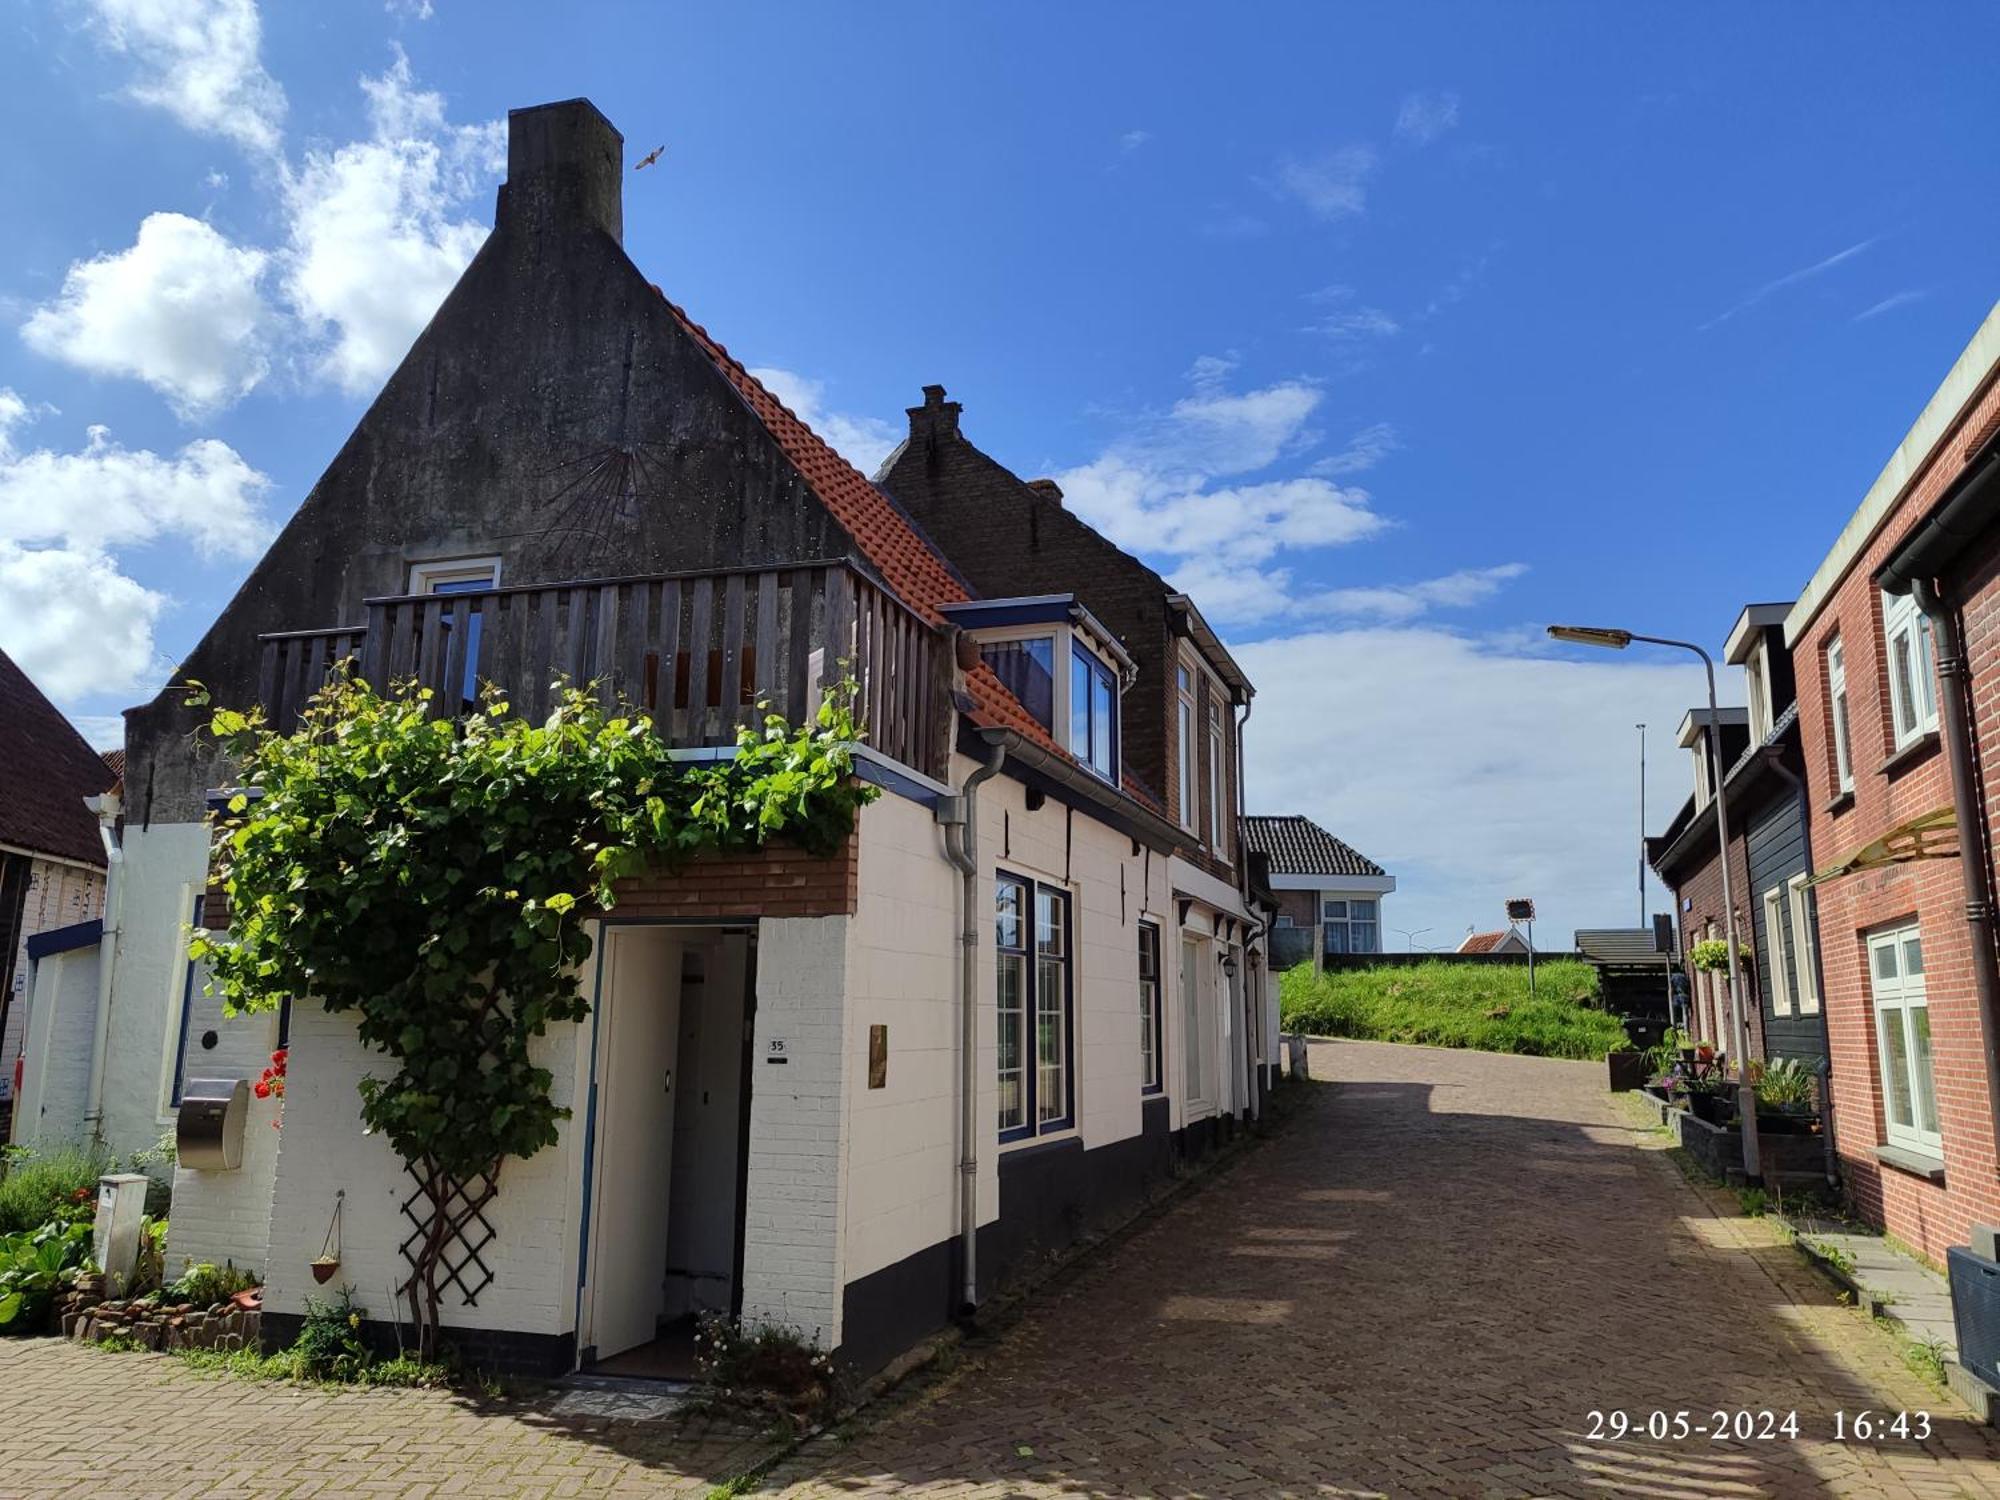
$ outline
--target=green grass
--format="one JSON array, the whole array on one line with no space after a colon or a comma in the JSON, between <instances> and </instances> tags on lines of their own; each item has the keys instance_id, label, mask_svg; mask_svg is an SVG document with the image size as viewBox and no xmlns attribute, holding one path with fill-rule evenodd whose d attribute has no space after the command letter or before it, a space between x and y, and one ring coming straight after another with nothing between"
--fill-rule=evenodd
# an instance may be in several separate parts
<instances>
[{"instance_id":1,"label":"green grass","mask_svg":"<svg viewBox=\"0 0 2000 1500\"><path fill-rule=\"evenodd\" d=\"M1572 959L1552 959L1536 963L1536 994L1530 999L1526 966L1433 963L1314 974L1308 963L1284 974L1281 989L1282 1022L1287 1029L1321 1035L1575 1059L1598 1059L1611 1050L1630 1045L1620 1020L1595 1008L1596 973L1588 964Z\"/></svg>"},{"instance_id":2,"label":"green grass","mask_svg":"<svg viewBox=\"0 0 2000 1500\"><path fill-rule=\"evenodd\" d=\"M75 1206L79 1191L94 1206L99 1176L112 1168L107 1156L76 1146L62 1146L10 1154L0 1179L0 1235L31 1230L56 1217L58 1209Z\"/></svg>"}]
</instances>

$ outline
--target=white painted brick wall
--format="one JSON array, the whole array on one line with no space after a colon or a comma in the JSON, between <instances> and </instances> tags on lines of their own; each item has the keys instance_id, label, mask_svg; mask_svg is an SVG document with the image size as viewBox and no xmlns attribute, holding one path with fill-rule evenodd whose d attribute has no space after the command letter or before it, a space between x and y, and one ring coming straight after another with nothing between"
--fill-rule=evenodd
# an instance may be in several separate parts
<instances>
[{"instance_id":1,"label":"white painted brick wall","mask_svg":"<svg viewBox=\"0 0 2000 1500\"><path fill-rule=\"evenodd\" d=\"M348 1285L372 1318L407 1317L407 1306L391 1292L409 1273L399 1248L412 1227L399 1208L415 1186L384 1138L363 1132L357 1083L364 1075L391 1067L390 1060L361 1046L351 1017L329 1016L317 1004L301 1003L295 1010L268 1251L266 1306L281 1313L302 1313L306 1297ZM496 1279L471 1307L447 1286L439 1313L446 1326L555 1334L574 1327L576 1214L579 1192L581 1118L563 1123L558 1143L525 1161L511 1159L504 1165L500 1193L486 1211L497 1239L481 1253ZM535 1049L536 1060L554 1075L552 1097L561 1105L577 1100L579 1026L553 1028ZM345 1190L341 1227L341 1269L325 1289L312 1281L308 1264L319 1255L340 1190Z\"/></svg>"},{"instance_id":2,"label":"white painted brick wall","mask_svg":"<svg viewBox=\"0 0 2000 1500\"><path fill-rule=\"evenodd\" d=\"M846 1026L845 993L849 917L769 918L760 922L743 1279L745 1320L794 1328L828 1348L839 1344L843 1286L841 1228L845 1157L842 1091ZM784 1065L770 1064L774 1042L783 1043Z\"/></svg>"},{"instance_id":3,"label":"white painted brick wall","mask_svg":"<svg viewBox=\"0 0 2000 1500\"><path fill-rule=\"evenodd\" d=\"M280 1143L278 1100L259 1101L252 1093L247 1114L242 1162L238 1170L222 1172L176 1168L166 1256L169 1271L177 1275L186 1261L228 1264L259 1271L266 1265L274 1181ZM269 1063L278 1040L278 1016L272 1013L226 1018L219 998L202 993L207 974L198 971L193 997L185 1072L188 1079L242 1079L253 1085ZM217 1040L215 1048L203 1048L202 1039L212 1031Z\"/></svg>"}]
</instances>

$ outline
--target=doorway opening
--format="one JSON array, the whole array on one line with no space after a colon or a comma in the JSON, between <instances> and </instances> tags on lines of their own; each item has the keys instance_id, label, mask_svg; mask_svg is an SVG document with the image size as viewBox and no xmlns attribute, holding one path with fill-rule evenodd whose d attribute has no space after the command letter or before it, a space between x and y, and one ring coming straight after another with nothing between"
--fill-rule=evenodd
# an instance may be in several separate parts
<instances>
[{"instance_id":1,"label":"doorway opening","mask_svg":"<svg viewBox=\"0 0 2000 1500\"><path fill-rule=\"evenodd\" d=\"M674 1380L694 1377L696 1321L706 1313L733 1316L740 1308L750 1086L749 1049L755 994L755 935L749 928L612 922L603 931L590 1090L590 1133L578 1310L579 1365L590 1374Z\"/></svg>"}]
</instances>

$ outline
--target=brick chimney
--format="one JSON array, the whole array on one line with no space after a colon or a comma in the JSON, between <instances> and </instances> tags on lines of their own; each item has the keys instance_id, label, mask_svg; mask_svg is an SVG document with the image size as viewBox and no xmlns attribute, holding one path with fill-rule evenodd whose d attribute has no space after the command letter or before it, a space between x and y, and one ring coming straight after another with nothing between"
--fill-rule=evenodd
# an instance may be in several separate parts
<instances>
[{"instance_id":1,"label":"brick chimney","mask_svg":"<svg viewBox=\"0 0 2000 1500\"><path fill-rule=\"evenodd\" d=\"M910 425L910 437L914 443L925 444L943 436L958 436L961 403L947 401L945 388L941 385L928 385L923 387L924 405L906 409Z\"/></svg>"},{"instance_id":2,"label":"brick chimney","mask_svg":"<svg viewBox=\"0 0 2000 1500\"><path fill-rule=\"evenodd\" d=\"M508 176L500 195L500 219L522 227L552 227L577 218L598 225L622 245L623 136L588 99L578 98L508 112Z\"/></svg>"},{"instance_id":3,"label":"brick chimney","mask_svg":"<svg viewBox=\"0 0 2000 1500\"><path fill-rule=\"evenodd\" d=\"M1060 506L1063 500L1063 491L1054 479L1045 477L1026 481L1027 487L1042 498Z\"/></svg>"}]
</instances>

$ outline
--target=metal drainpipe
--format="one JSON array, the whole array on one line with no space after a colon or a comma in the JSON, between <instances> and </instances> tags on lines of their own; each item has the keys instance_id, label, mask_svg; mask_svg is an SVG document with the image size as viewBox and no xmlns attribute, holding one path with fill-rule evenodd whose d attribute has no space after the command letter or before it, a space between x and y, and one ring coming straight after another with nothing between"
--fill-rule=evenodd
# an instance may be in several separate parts
<instances>
[{"instance_id":1,"label":"metal drainpipe","mask_svg":"<svg viewBox=\"0 0 2000 1500\"><path fill-rule=\"evenodd\" d=\"M1950 768L1965 901L1965 918L1970 934L1975 988L1978 996L1988 1106L1994 1138L2000 1139L2000 959L1996 959L1993 929L1994 905L1980 810L1976 797L1976 771L1967 702L1972 683L1956 615L1942 603L1931 580L1918 578L1911 581L1912 598L1931 623L1936 654L1936 671L1940 684L1942 736Z\"/></svg>"},{"instance_id":2,"label":"metal drainpipe","mask_svg":"<svg viewBox=\"0 0 2000 1500\"><path fill-rule=\"evenodd\" d=\"M1814 935L1810 961L1813 968L1823 1052L1820 1070L1822 1115L1826 1178L1830 1185L1838 1187L1839 1179L1834 1113L1830 1084L1832 1056L1821 945L1817 938L1818 928L1816 895L1808 887L1799 894L1811 904L1806 923ZM1777 751L1766 752L1766 764L1791 787L1797 801L1800 819L1802 854L1806 870L1810 872L1813 866L1810 836L1810 802L1806 783L1783 764Z\"/></svg>"},{"instance_id":3,"label":"metal drainpipe","mask_svg":"<svg viewBox=\"0 0 2000 1500\"><path fill-rule=\"evenodd\" d=\"M121 810L121 799L112 792L91 800L98 817L100 835L107 861L107 883L104 918L99 947L98 997L94 1021L85 1124L92 1141L101 1140L104 1089L113 976L119 931L122 920L123 882L122 874L123 850L114 826Z\"/></svg>"},{"instance_id":4,"label":"metal drainpipe","mask_svg":"<svg viewBox=\"0 0 2000 1500\"><path fill-rule=\"evenodd\" d=\"M1233 841L1238 881L1245 911L1254 910L1250 886L1250 864L1243 834L1247 813L1244 770L1244 730L1254 709L1254 700L1246 699L1241 717L1235 720L1235 782L1236 822ZM1256 997L1250 1037L1254 1049L1252 1062L1253 1074L1250 1086L1251 1101L1257 1099L1265 1064L1260 1054L1271 1045L1264 1033L1268 1008L1261 992ZM1267 939L1266 962L1253 971L1261 976L1264 987L1271 982ZM1250 986L1250 938L1246 935L1244 961L1246 991Z\"/></svg>"},{"instance_id":5,"label":"metal drainpipe","mask_svg":"<svg viewBox=\"0 0 2000 1500\"><path fill-rule=\"evenodd\" d=\"M977 790L982 783L1000 771L1006 752L1007 736L1002 732L987 738L988 758L969 775L956 795L939 800L935 816L944 831L946 854L961 876L960 1075L961 1104L960 1233L963 1278L961 1312L969 1315L978 1304L976 1252L977 1213L978 1059L977 1036L978 1004L978 927Z\"/></svg>"}]
</instances>

